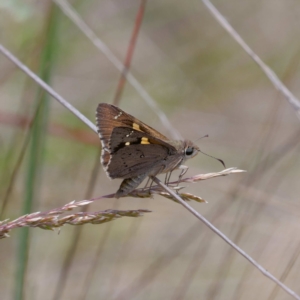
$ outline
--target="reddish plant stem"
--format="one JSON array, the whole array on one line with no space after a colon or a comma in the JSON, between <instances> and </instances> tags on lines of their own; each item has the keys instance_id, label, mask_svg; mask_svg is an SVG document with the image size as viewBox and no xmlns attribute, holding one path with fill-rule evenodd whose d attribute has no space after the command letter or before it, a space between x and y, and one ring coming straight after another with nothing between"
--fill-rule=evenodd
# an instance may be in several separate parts
<instances>
[{"instance_id":1,"label":"reddish plant stem","mask_svg":"<svg viewBox=\"0 0 300 300\"><path fill-rule=\"evenodd\" d=\"M126 76L130 68L131 63L138 35L140 29L144 14L146 4L146 0L141 0L139 9L136 17L135 24L129 44L127 51L127 52L124 63L124 68L121 74L120 80L119 80L115 96L113 102L113 104L118 106L120 102L121 97L126 81Z\"/></svg>"}]
</instances>

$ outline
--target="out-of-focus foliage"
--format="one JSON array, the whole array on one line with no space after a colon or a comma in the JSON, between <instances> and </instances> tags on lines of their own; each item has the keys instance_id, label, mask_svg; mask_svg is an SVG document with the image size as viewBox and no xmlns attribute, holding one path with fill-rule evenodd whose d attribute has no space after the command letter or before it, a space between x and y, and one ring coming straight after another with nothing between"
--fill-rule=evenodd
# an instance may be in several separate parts
<instances>
[{"instance_id":1,"label":"out-of-focus foliage","mask_svg":"<svg viewBox=\"0 0 300 300\"><path fill-rule=\"evenodd\" d=\"M210 137L199 141L200 150L224 160L228 167L238 167L249 172L210 180L191 185L187 184L184 191L204 198L209 204L193 203L194 207L255 259L299 294L300 290L298 272L300 265L299 253L300 201L299 120L285 99L276 91L257 66L221 27L199 1L164 1L150 0L147 4L132 62L131 71L164 112L177 130L186 138L194 140L208 133ZM154 211L138 219L122 218L106 225L84 225L61 299L82 299L83 291L88 290L86 299L266 299L290 299L272 283L179 205L159 196L151 200L130 198L101 200L93 204L89 211L112 209L148 209ZM85 199L99 160L99 138L52 98L49 107L49 123L45 138L44 158L33 212L59 207L73 200ZM300 96L299 50L300 46L300 7L296 1L233 1L214 1L214 3L244 39L275 72L295 95ZM29 131L28 121L33 118L37 88L36 84L0 54L0 206L8 199L1 218L16 218L22 214L28 163L28 150L26 142ZM120 74L63 13L59 12L56 19L58 29L50 82L54 89L93 121L97 103L113 101ZM51 1L2 1L0 3L0 42L37 74L40 69L42 46L48 37L45 33L50 19ZM59 235L38 229L30 229L29 251L25 285L25 299L53 299L61 271L77 228L64 226ZM120 60L124 60L134 25L140 1L93 1L72 1L79 14ZM12 237L1 241L0 254L1 265L0 288L3 299L11 299L14 294L18 235L16 231L11 233ZM170 137L156 115L130 85L126 85L120 107ZM201 154L187 163L190 167L187 175L219 171L223 168L218 162ZM111 182L101 168L92 193L94 197L115 192L120 184L119 179ZM95 269L93 277L87 277L93 265ZM27 150L18 164L23 148ZM98 252L97 264L92 260Z\"/></svg>"}]
</instances>

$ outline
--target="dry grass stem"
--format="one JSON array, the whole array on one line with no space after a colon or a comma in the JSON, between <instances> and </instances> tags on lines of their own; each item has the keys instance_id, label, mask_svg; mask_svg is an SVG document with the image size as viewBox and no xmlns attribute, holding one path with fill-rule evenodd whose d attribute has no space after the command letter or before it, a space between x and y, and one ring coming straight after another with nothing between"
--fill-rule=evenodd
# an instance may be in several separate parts
<instances>
[{"instance_id":1,"label":"dry grass stem","mask_svg":"<svg viewBox=\"0 0 300 300\"><path fill-rule=\"evenodd\" d=\"M202 222L222 239L240 254L246 259L263 274L279 286L286 292L290 295L294 297L295 299L300 300L300 296L297 294L264 268L256 261L249 255L238 246L217 228L204 217L182 199L179 194L177 194L167 186L162 183L158 178L152 177L153 181L154 181L159 185L182 205L191 213Z\"/></svg>"},{"instance_id":2,"label":"dry grass stem","mask_svg":"<svg viewBox=\"0 0 300 300\"><path fill-rule=\"evenodd\" d=\"M265 64L262 60L250 47L230 24L226 19L216 8L209 0L202 0L202 1L211 13L225 30L229 33L232 37L243 49L256 63L278 91L284 96L296 112L297 117L300 119L300 102L298 98L289 90L270 67Z\"/></svg>"},{"instance_id":3,"label":"dry grass stem","mask_svg":"<svg viewBox=\"0 0 300 300\"><path fill-rule=\"evenodd\" d=\"M62 105L70 111L89 127L96 133L97 133L97 129L95 125L72 105L65 99L61 96L51 87L25 65L19 60L8 50L2 45L0 43L0 52L16 65L19 68L32 79L42 88Z\"/></svg>"},{"instance_id":4,"label":"dry grass stem","mask_svg":"<svg viewBox=\"0 0 300 300\"><path fill-rule=\"evenodd\" d=\"M229 168L222 171L218 172L204 174L200 174L190 177L181 179L177 181L169 182L168 186L176 191L181 198L186 201L191 201L191 200L202 203L206 203L208 202L201 197L188 193L179 193L178 191L185 188L177 185L182 182L191 183L195 183L199 181L227 175L232 174L246 172L246 171L235 168ZM178 202L173 196L166 192L164 188L158 185L154 185L149 188L137 189L131 192L128 196L139 198L147 198L151 197L156 194L156 195L160 195L169 199L173 201ZM114 196L113 194L102 197L109 198Z\"/></svg>"},{"instance_id":5,"label":"dry grass stem","mask_svg":"<svg viewBox=\"0 0 300 300\"><path fill-rule=\"evenodd\" d=\"M87 200L83 200L77 202L73 201L67 204L60 208L54 209L44 213L38 212L22 216L12 221L5 220L0 223L0 239L4 238L9 237L8 233L13 229L17 228L26 227L38 227L42 229L49 230L53 230L66 224L73 225L96 224L100 224L115 220L115 219L123 217L138 217L142 215L147 212L152 212L149 210L144 209L132 210L115 210L109 209L104 211L92 212L80 212L72 214L59 218L59 216L65 212L81 206L89 204L94 201Z\"/></svg>"},{"instance_id":6,"label":"dry grass stem","mask_svg":"<svg viewBox=\"0 0 300 300\"><path fill-rule=\"evenodd\" d=\"M181 138L181 136L170 122L163 111L159 108L156 102L144 88L140 82L134 77L130 71L124 72L124 66L122 62L116 57L110 49L92 30L84 21L80 16L68 2L64 0L53 0L59 6L62 11L82 32L95 46L99 50L104 54L107 58L120 72L127 80L129 83L138 93L145 101L150 108L155 112L164 126L172 134L174 138L179 139Z\"/></svg>"},{"instance_id":7,"label":"dry grass stem","mask_svg":"<svg viewBox=\"0 0 300 300\"><path fill-rule=\"evenodd\" d=\"M180 180L179 182L185 182L194 183L198 181L205 180L217 177L230 175L231 174L247 172L248 171L238 169L234 167L230 168L228 168L223 170L223 171L211 173L203 174L196 175L189 178L185 178ZM175 185L178 182L174 182Z\"/></svg>"},{"instance_id":8,"label":"dry grass stem","mask_svg":"<svg viewBox=\"0 0 300 300\"><path fill-rule=\"evenodd\" d=\"M2 238L9 237L8 233L14 228L27 227L38 227L42 229L51 230L58 227L61 227L66 224L72 225L95 224L100 224L108 222L124 216L129 217L136 217L141 216L146 212L152 212L149 210L144 209L134 210L127 210L123 211L119 210L109 210L94 212L80 212L72 214L59 218L59 216L66 212L89 204L97 200L105 198L114 198L114 194L104 196L88 200L73 201L64 205L64 206L50 210L46 212L37 212L22 216L12 221L5 220L0 223L0 239ZM220 176L223 176L235 173L246 172L235 168L229 168L220 172L203 174L196 175L192 177L183 179L182 180L170 183L177 192L177 194L185 201L192 201L207 203L202 197L188 193L178 193L179 190L183 188L176 185L181 182L195 182ZM164 197L173 201L178 202L174 196L167 192L163 187L157 185L144 189L137 189L131 192L128 196L142 198L149 198L156 194Z\"/></svg>"}]
</instances>

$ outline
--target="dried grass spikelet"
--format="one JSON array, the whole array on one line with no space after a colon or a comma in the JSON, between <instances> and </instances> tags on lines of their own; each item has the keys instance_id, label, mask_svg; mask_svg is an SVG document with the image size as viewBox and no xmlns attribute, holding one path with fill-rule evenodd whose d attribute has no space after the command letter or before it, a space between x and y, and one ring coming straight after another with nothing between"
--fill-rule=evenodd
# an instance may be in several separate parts
<instances>
[{"instance_id":1,"label":"dried grass spikelet","mask_svg":"<svg viewBox=\"0 0 300 300\"><path fill-rule=\"evenodd\" d=\"M36 212L22 216L12 221L6 220L0 222L0 238L10 237L8 233L14 228L27 227L38 227L47 230L53 230L67 224L71 225L100 224L104 223L123 217L138 217L143 215L143 214L151 211L146 209L130 210L113 210L109 209L104 211L92 212L80 212L64 216L60 216L64 213L89 204L99 199L108 198L113 198L115 194L112 194L89 200L73 201L62 206L62 207L53 209L46 212ZM197 175L177 181L169 183L169 187L173 187L184 201L194 201L203 203L207 203L202 197L188 193L178 193L183 187L178 186L179 183L194 183L198 181L236 173L245 172L245 171L234 168L229 168L220 172ZM175 198L166 191L160 185L154 185L149 188L143 189L136 189L126 196L142 198L149 198L156 194L164 197L173 201L178 202Z\"/></svg>"},{"instance_id":2,"label":"dried grass spikelet","mask_svg":"<svg viewBox=\"0 0 300 300\"><path fill-rule=\"evenodd\" d=\"M218 172L204 174L200 174L190 177L181 179L181 180L170 182L167 185L177 191L178 195L185 201L194 201L202 203L208 203L202 197L188 193L179 193L179 190L185 188L177 185L180 183L196 183L196 182L222 176L225 176L236 173L247 172L236 168L229 168L222 171ZM177 200L160 186L154 185L149 188L141 189L137 189L131 192L128 196L139 198L147 198L152 197L156 194L160 195L177 203Z\"/></svg>"},{"instance_id":3,"label":"dried grass spikelet","mask_svg":"<svg viewBox=\"0 0 300 300\"><path fill-rule=\"evenodd\" d=\"M60 215L67 211L92 203L94 201L88 200L76 201L78 202L73 201L63 206L63 207L54 209L47 212L37 212L30 214L25 215L18 218L12 221L6 220L0 222L0 239L4 238L9 237L9 233L12 229L24 227L38 227L42 229L49 230L53 230L67 224L72 225L95 224L100 224L108 222L123 217L138 217L143 215L145 213L152 211L144 209L132 210L114 210L110 209L102 211L92 212L80 212L60 217Z\"/></svg>"}]
</instances>

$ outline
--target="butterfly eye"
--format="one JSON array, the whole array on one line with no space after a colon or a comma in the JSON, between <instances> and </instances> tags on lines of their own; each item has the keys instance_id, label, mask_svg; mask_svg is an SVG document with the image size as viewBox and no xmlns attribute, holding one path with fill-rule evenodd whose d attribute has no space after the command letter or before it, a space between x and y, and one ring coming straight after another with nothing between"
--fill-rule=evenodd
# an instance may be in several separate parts
<instances>
[{"instance_id":1,"label":"butterfly eye","mask_svg":"<svg viewBox=\"0 0 300 300\"><path fill-rule=\"evenodd\" d=\"M188 156L192 155L194 152L194 148L192 147L187 147L185 151L185 155Z\"/></svg>"}]
</instances>

